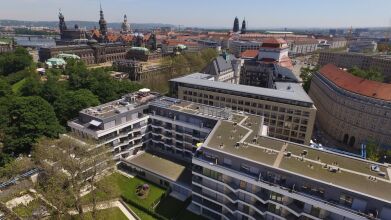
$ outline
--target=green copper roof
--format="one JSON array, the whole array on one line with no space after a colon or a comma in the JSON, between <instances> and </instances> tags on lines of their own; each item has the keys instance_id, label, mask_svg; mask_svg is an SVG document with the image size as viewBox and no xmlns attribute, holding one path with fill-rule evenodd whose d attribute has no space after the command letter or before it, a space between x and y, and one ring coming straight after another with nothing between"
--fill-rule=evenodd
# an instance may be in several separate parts
<instances>
[{"instance_id":1,"label":"green copper roof","mask_svg":"<svg viewBox=\"0 0 391 220\"><path fill-rule=\"evenodd\" d=\"M137 50L142 51L149 52L149 49L144 47L133 47L129 50Z\"/></svg>"},{"instance_id":2,"label":"green copper roof","mask_svg":"<svg viewBox=\"0 0 391 220\"><path fill-rule=\"evenodd\" d=\"M70 54L62 53L60 55L59 53L57 57L59 58L66 59L70 58L75 59L80 59L80 57L74 54Z\"/></svg>"}]
</instances>

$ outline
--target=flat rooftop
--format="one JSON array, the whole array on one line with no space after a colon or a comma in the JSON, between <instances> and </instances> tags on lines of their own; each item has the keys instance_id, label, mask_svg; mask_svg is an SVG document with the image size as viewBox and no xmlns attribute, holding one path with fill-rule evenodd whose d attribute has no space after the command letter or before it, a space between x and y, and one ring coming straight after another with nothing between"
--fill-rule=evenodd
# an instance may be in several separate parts
<instances>
[{"instance_id":1,"label":"flat rooftop","mask_svg":"<svg viewBox=\"0 0 391 220\"><path fill-rule=\"evenodd\" d=\"M260 129L261 117L252 115L235 113L231 120L220 120L212 131L204 144L204 148L222 152L237 157L287 172L297 174L318 181L324 182L384 200L391 201L391 182L390 177L391 169L385 165L324 150L322 150L269 137L262 136L259 132ZM378 170L374 172L371 168L372 165L376 165Z\"/></svg>"},{"instance_id":2,"label":"flat rooftop","mask_svg":"<svg viewBox=\"0 0 391 220\"><path fill-rule=\"evenodd\" d=\"M212 106L186 101L174 98L166 97L161 97L159 98L154 100L149 103L152 106L160 107L169 109L190 114L197 115L202 115L203 117L214 118L221 118L228 119L232 116L231 109Z\"/></svg>"},{"instance_id":3,"label":"flat rooftop","mask_svg":"<svg viewBox=\"0 0 391 220\"><path fill-rule=\"evenodd\" d=\"M256 95L275 98L283 102L285 100L289 101L290 100L307 103L312 105L313 103L310 97L306 94L302 88L298 86L292 87L288 90L289 89L273 89L251 86L244 85L238 84L234 84L223 82L209 80L205 77L199 73L196 73L173 79L169 80L174 82L187 84L206 87L228 91L237 92L241 94Z\"/></svg>"},{"instance_id":4,"label":"flat rooftop","mask_svg":"<svg viewBox=\"0 0 391 220\"><path fill-rule=\"evenodd\" d=\"M126 161L128 163L160 176L161 176L171 181L176 182L182 183L186 185L191 185L191 169L186 169L185 165L178 162L175 162L171 159L169 160L159 156L149 153L145 152L141 154Z\"/></svg>"},{"instance_id":5,"label":"flat rooftop","mask_svg":"<svg viewBox=\"0 0 391 220\"><path fill-rule=\"evenodd\" d=\"M80 112L94 117L99 119L103 119L111 117L124 112L132 110L141 105L146 104L150 101L157 98L160 95L156 93L151 93L135 92L137 93L128 94L120 99L111 102L81 110Z\"/></svg>"}]
</instances>

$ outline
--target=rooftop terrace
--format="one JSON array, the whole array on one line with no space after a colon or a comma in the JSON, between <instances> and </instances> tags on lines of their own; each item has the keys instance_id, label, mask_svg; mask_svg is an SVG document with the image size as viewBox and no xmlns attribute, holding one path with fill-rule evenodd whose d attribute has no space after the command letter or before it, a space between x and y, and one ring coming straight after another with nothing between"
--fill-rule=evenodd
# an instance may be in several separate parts
<instances>
[{"instance_id":1,"label":"rooftop terrace","mask_svg":"<svg viewBox=\"0 0 391 220\"><path fill-rule=\"evenodd\" d=\"M261 117L250 115L233 114L232 120L223 120L219 121L204 144L204 148L222 152L237 157L271 167L319 181L345 188L374 197L388 201L391 201L391 194L386 192L391 192L391 182L390 177L391 169L385 165L340 154L310 147L260 135L260 129Z\"/></svg>"},{"instance_id":2,"label":"rooftop terrace","mask_svg":"<svg viewBox=\"0 0 391 220\"><path fill-rule=\"evenodd\" d=\"M141 105L146 104L150 101L157 98L160 95L156 93L144 92L139 92L126 95L120 99L107 103L97 106L88 108L81 111L83 113L97 118L102 119L108 118L116 115L117 114L125 112L133 109Z\"/></svg>"}]
</instances>

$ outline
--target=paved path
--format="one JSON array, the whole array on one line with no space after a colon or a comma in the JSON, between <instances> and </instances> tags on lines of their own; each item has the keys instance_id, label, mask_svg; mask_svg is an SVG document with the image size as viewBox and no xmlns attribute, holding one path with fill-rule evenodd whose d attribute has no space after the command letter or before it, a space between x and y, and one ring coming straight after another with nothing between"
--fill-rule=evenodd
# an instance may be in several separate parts
<instances>
[{"instance_id":1,"label":"paved path","mask_svg":"<svg viewBox=\"0 0 391 220\"><path fill-rule=\"evenodd\" d=\"M96 207L97 210L102 210L115 207L119 208L126 217L130 220L137 220L119 200L113 200L111 201L99 202ZM92 210L92 205L88 205L83 207L83 212L91 212ZM70 211L68 213L72 215L76 215L79 213L75 210Z\"/></svg>"},{"instance_id":2,"label":"paved path","mask_svg":"<svg viewBox=\"0 0 391 220\"><path fill-rule=\"evenodd\" d=\"M285 152L288 145L289 144L285 143L284 144L278 154L273 165L273 167L274 167L278 168L281 162Z\"/></svg>"}]
</instances>

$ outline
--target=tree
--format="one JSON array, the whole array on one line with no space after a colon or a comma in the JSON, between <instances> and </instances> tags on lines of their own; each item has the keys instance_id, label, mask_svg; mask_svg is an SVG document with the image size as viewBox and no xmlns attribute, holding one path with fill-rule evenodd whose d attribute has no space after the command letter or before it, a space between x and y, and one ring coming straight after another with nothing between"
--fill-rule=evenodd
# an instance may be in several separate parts
<instances>
[{"instance_id":1,"label":"tree","mask_svg":"<svg viewBox=\"0 0 391 220\"><path fill-rule=\"evenodd\" d=\"M104 145L102 146L96 145L93 141L85 139L84 140L76 139L68 135L64 135L59 139L54 140L46 139L41 139L34 147L33 157L38 166L43 170L42 175L44 178L36 188L53 204L57 207L60 206L59 210L64 210L56 214L66 213L63 207L72 207L76 209L80 215L83 213L83 208L82 193L87 190L92 190L103 186L98 184L99 177L112 170L114 163L110 148ZM93 208L93 218L96 219L96 212L97 194L92 192L91 197ZM49 184L46 184L47 180L49 180ZM58 192L60 196L55 196Z\"/></svg>"},{"instance_id":2,"label":"tree","mask_svg":"<svg viewBox=\"0 0 391 220\"><path fill-rule=\"evenodd\" d=\"M379 161L381 157L379 145L372 139L369 139L366 145L366 153L367 159L374 161Z\"/></svg>"},{"instance_id":3,"label":"tree","mask_svg":"<svg viewBox=\"0 0 391 220\"><path fill-rule=\"evenodd\" d=\"M1 78L0 79L0 97L7 96L12 94L12 90L11 86L5 79Z\"/></svg>"},{"instance_id":4,"label":"tree","mask_svg":"<svg viewBox=\"0 0 391 220\"><path fill-rule=\"evenodd\" d=\"M369 80L375 81L382 82L384 81L384 77L383 74L375 69L364 70L359 68L355 66L347 71L352 74L361 78L363 78Z\"/></svg>"},{"instance_id":5,"label":"tree","mask_svg":"<svg viewBox=\"0 0 391 220\"><path fill-rule=\"evenodd\" d=\"M5 53L0 55L0 74L7 75L20 71L32 65L33 64L33 60L31 55L29 54L27 50L21 47L19 47L13 52Z\"/></svg>"},{"instance_id":6,"label":"tree","mask_svg":"<svg viewBox=\"0 0 391 220\"><path fill-rule=\"evenodd\" d=\"M20 95L25 96L37 96L41 94L42 86L39 76L36 73L35 76L31 76L27 78L26 77L23 84L20 88Z\"/></svg>"},{"instance_id":7,"label":"tree","mask_svg":"<svg viewBox=\"0 0 391 220\"><path fill-rule=\"evenodd\" d=\"M218 56L218 54L216 50L211 48L207 48L209 49L205 49L201 51L201 56L205 62L207 64L211 62L212 60Z\"/></svg>"},{"instance_id":8,"label":"tree","mask_svg":"<svg viewBox=\"0 0 391 220\"><path fill-rule=\"evenodd\" d=\"M65 130L59 124L52 107L49 103L40 97L34 96L29 97L18 97L13 99L8 109L9 111L8 123L5 129L4 152L17 155L21 153L29 153L32 145L39 138L43 136L52 137L58 137L58 134Z\"/></svg>"},{"instance_id":9,"label":"tree","mask_svg":"<svg viewBox=\"0 0 391 220\"><path fill-rule=\"evenodd\" d=\"M84 89L73 91L67 91L56 100L53 105L57 116L61 124L66 125L67 121L76 117L77 117L79 111L88 107L93 106L99 105L99 101L98 97L94 95L91 91Z\"/></svg>"},{"instance_id":10,"label":"tree","mask_svg":"<svg viewBox=\"0 0 391 220\"><path fill-rule=\"evenodd\" d=\"M317 72L319 70L319 66L316 66L316 67L312 69L309 67L302 67L300 71L301 71L300 76L303 82L303 87L304 89L308 94L310 87L313 76L313 73Z\"/></svg>"},{"instance_id":11,"label":"tree","mask_svg":"<svg viewBox=\"0 0 391 220\"><path fill-rule=\"evenodd\" d=\"M31 158L24 157L20 157L8 162L8 163L3 166L0 167L0 178L6 178L8 179L14 176L15 175L19 174L32 168L34 164L33 163L30 159Z\"/></svg>"},{"instance_id":12,"label":"tree","mask_svg":"<svg viewBox=\"0 0 391 220\"><path fill-rule=\"evenodd\" d=\"M54 102L59 99L60 96L66 92L66 88L58 82L58 78L55 76L48 76L48 77L47 81L43 84L40 95L43 98L51 104L53 105Z\"/></svg>"}]
</instances>

